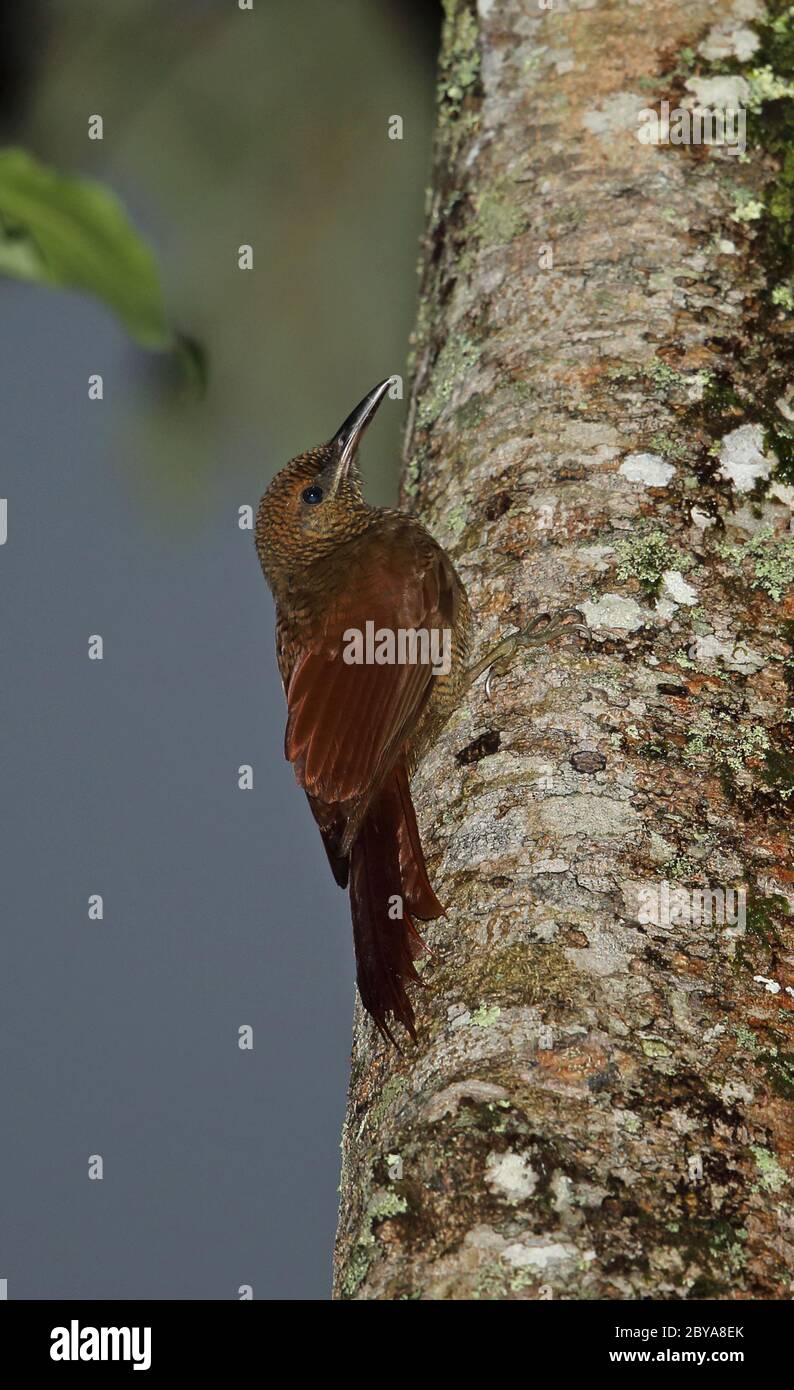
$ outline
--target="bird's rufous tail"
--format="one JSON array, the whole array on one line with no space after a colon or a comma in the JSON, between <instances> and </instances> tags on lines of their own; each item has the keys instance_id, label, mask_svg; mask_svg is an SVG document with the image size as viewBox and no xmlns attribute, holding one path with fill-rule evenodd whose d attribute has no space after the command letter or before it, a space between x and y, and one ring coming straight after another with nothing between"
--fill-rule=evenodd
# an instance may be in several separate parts
<instances>
[{"instance_id":1,"label":"bird's rufous tail","mask_svg":"<svg viewBox=\"0 0 794 1390\"><path fill-rule=\"evenodd\" d=\"M414 962L424 948L413 919L430 920L442 915L444 910L435 895L428 878L405 766L401 763L396 766L371 803L354 842L350 857L350 891L358 985L362 1001L383 1035L395 1042L388 1023L389 1016L402 1023L415 1041L416 1037L414 1012L406 987L408 982L420 983Z\"/></svg>"}]
</instances>

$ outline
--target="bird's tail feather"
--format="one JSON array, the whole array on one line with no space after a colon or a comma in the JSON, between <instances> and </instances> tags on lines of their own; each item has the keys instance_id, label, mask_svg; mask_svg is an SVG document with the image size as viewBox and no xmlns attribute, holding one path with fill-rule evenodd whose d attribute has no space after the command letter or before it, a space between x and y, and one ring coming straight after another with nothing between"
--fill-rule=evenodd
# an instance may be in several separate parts
<instances>
[{"instance_id":1,"label":"bird's tail feather","mask_svg":"<svg viewBox=\"0 0 794 1390\"><path fill-rule=\"evenodd\" d=\"M407 982L421 983L413 962L425 947L412 919L431 920L444 912L429 883L405 767L400 763L384 783L367 812L350 853L350 892L358 986L363 1004L383 1035L395 1042L387 1021L391 1017L403 1024L415 1041L416 1037L414 1012L406 987Z\"/></svg>"}]
</instances>

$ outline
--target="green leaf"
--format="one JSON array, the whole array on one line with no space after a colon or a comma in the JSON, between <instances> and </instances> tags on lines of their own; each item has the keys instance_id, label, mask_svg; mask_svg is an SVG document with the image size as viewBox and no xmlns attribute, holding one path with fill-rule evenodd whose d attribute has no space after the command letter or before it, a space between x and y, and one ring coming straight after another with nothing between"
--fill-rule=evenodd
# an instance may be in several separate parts
<instances>
[{"instance_id":1,"label":"green leaf","mask_svg":"<svg viewBox=\"0 0 794 1390\"><path fill-rule=\"evenodd\" d=\"M114 312L134 339L147 348L163 350L175 347L175 338L167 323L159 274L154 255L135 230L119 200L96 181L60 174L20 149L0 149L0 273L44 284L82 290L95 296Z\"/></svg>"}]
</instances>

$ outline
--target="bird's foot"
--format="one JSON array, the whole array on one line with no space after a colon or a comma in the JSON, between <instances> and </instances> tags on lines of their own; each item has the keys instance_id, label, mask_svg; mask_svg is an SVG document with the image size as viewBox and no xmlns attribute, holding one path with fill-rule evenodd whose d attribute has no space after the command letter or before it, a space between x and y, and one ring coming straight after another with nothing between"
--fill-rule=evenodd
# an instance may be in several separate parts
<instances>
[{"instance_id":1,"label":"bird's foot","mask_svg":"<svg viewBox=\"0 0 794 1390\"><path fill-rule=\"evenodd\" d=\"M516 646L544 646L565 632L575 630L581 632L586 630L577 608L567 608L539 614L524 628L515 635Z\"/></svg>"},{"instance_id":2,"label":"bird's foot","mask_svg":"<svg viewBox=\"0 0 794 1390\"><path fill-rule=\"evenodd\" d=\"M567 608L539 614L523 628L505 638L474 666L469 673L469 683L475 681L484 670L488 671L485 688L487 698L491 699L491 683L494 676L506 673L519 648L530 648L544 646L567 631L583 631L583 624L579 621L575 622L567 620L581 618L577 609Z\"/></svg>"}]
</instances>

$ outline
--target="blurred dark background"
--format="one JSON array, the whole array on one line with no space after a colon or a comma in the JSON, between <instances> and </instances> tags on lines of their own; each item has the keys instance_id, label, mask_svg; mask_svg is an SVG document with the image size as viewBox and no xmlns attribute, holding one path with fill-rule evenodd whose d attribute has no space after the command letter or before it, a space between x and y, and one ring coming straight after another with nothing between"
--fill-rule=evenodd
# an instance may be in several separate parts
<instances>
[{"instance_id":1,"label":"blurred dark background","mask_svg":"<svg viewBox=\"0 0 794 1390\"><path fill-rule=\"evenodd\" d=\"M161 357L135 349L110 314L87 297L0 279L3 421L0 496L8 498L8 541L0 550L4 952L0 980L0 1273L12 1298L234 1298L245 1283L258 1299L328 1298L353 1000L353 969L347 899L333 884L317 834L282 752L283 702L273 654L272 608L248 533L236 521L288 457L328 436L372 384L404 367L416 302L415 266L429 162L440 7L428 0L256 0L251 12L228 0L68 0L28 3L0 19L0 137L62 170L96 177L117 192L158 255L173 321L204 344L211 363L207 399L188 400ZM368 436L362 463L372 501L394 499L403 402L388 402ZM104 401L88 401L88 376L104 375ZM237 790L237 767L253 765L254 791ZM254 246L254 271L237 269L239 244ZM103 115L104 141L88 141L88 116ZM104 920L88 920L88 895L103 894ZM104 661L88 661L89 635L103 635ZM103 1181L88 1180L89 1155L103 1155ZM404 118L404 140L388 140L388 116ZM253 1026L254 1051L238 1049L238 1027Z\"/></svg>"}]
</instances>

